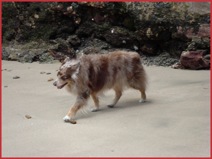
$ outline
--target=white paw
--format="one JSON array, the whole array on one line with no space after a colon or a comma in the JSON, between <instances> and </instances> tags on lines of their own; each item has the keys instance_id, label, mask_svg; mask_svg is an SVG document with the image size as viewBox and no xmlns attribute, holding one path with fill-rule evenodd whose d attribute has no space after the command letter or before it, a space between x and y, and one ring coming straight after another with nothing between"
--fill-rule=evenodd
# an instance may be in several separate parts
<instances>
[{"instance_id":1,"label":"white paw","mask_svg":"<svg viewBox=\"0 0 212 159\"><path fill-rule=\"evenodd\" d=\"M99 110L99 108L93 108L92 107L91 112L95 112Z\"/></svg>"},{"instance_id":2,"label":"white paw","mask_svg":"<svg viewBox=\"0 0 212 159\"><path fill-rule=\"evenodd\" d=\"M68 122L72 119L70 117L66 115L63 119L65 122Z\"/></svg>"},{"instance_id":3,"label":"white paw","mask_svg":"<svg viewBox=\"0 0 212 159\"><path fill-rule=\"evenodd\" d=\"M140 98L139 103L143 103L147 101L145 99L141 99Z\"/></svg>"}]
</instances>

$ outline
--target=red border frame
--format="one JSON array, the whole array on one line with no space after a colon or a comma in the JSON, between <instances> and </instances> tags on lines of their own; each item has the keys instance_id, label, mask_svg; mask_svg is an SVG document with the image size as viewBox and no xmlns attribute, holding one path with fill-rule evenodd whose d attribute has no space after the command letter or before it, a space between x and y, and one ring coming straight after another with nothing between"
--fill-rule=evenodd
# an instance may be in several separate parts
<instances>
[{"instance_id":1,"label":"red border frame","mask_svg":"<svg viewBox=\"0 0 212 159\"><path fill-rule=\"evenodd\" d=\"M2 2L79 2L83 1L88 2L210 2L210 0L190 0L192 1L186 0L2 0Z\"/></svg>"},{"instance_id":2,"label":"red border frame","mask_svg":"<svg viewBox=\"0 0 212 159\"><path fill-rule=\"evenodd\" d=\"M1 50L0 53L1 51L0 56L1 59L2 59L2 4L0 1L0 27L1 25L0 30L0 38L1 36L0 41L0 46ZM1 95L0 100L1 101L0 110L1 115L0 122L1 129L0 132L0 136L2 140L2 88L0 91L0 97ZM0 148L0 157L2 157L2 143L1 141ZM0 82L2 87L2 71L1 72L0 77ZM0 70L2 70L2 64L2 60L1 60L0 61L1 61L0 64L1 62L0 66Z\"/></svg>"},{"instance_id":3,"label":"red border frame","mask_svg":"<svg viewBox=\"0 0 212 159\"><path fill-rule=\"evenodd\" d=\"M68 0L2 0L0 3L0 38L0 45L1 51L0 57L2 60L2 2L79 2L83 0L74 0L76 1ZM181 158L192 159L205 159L212 158L212 139L210 135L210 149L211 147L210 157L88 157L89 159L91 158L95 158L95 159L99 158L104 159L109 159L113 158L117 159L124 158L128 158L141 159L139 158L146 159L144 158L150 159L154 159L158 158L159 159L166 158L177 159ZM101 2L124 2L122 1L129 2L159 2L163 1L168 2L210 2L210 0L190 0L192 1L184 0L160 0L162 1L156 0L113 0L101 0ZM36 159L41 157L2 157L2 143L1 141L0 148L0 159L20 159L25 158L23 159L31 158ZM87 157L85 157L44 157L48 159L64 158L83 159ZM0 92L1 97L0 98L1 102L0 111L1 115L0 122L0 126L2 126L2 88ZM212 123L211 106L210 108L210 134L211 136L212 128ZM212 70L212 66L210 66L210 79L212 79L212 75L211 70ZM88 0L86 1L95 2L100 2L100 0ZM2 72L0 75L0 82L2 85ZM0 131L0 136L2 140L2 128ZM210 82L210 94L212 89L211 81ZM0 65L1 71L2 69L2 62L1 60ZM210 10L212 10L212 4L210 4ZM212 101L210 98L210 106L212 105ZM210 40L210 46L212 46L212 42ZM210 27L210 35L212 29ZM210 17L210 22L212 19L212 17Z\"/></svg>"},{"instance_id":4,"label":"red border frame","mask_svg":"<svg viewBox=\"0 0 212 159\"><path fill-rule=\"evenodd\" d=\"M212 139L211 135L212 129L212 107L211 109L212 104L211 95L210 98L210 150L211 148L210 155L211 159L212 157ZM212 71L211 73L212 66L210 65L210 96L212 92L212 86L211 82L212 76ZM210 38L211 38L211 31L212 31L211 26L211 19L212 21L211 12L210 15ZM212 9L212 4L210 2L210 13ZM210 47L212 46L212 42L211 39L210 40ZM211 51L212 52L210 48L210 56L211 55ZM212 59L210 59L210 63L211 63Z\"/></svg>"}]
</instances>

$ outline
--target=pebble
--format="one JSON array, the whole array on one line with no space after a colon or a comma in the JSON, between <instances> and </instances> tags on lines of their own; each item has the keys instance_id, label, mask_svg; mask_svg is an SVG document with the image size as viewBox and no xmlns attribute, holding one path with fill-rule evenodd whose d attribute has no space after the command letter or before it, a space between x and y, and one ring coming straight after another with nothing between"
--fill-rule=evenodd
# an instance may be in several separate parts
<instances>
[{"instance_id":1,"label":"pebble","mask_svg":"<svg viewBox=\"0 0 212 159\"><path fill-rule=\"evenodd\" d=\"M49 78L48 81L49 82L55 80L53 78Z\"/></svg>"},{"instance_id":2,"label":"pebble","mask_svg":"<svg viewBox=\"0 0 212 159\"><path fill-rule=\"evenodd\" d=\"M17 76L14 76L13 79L19 79L21 77Z\"/></svg>"},{"instance_id":3,"label":"pebble","mask_svg":"<svg viewBox=\"0 0 212 159\"><path fill-rule=\"evenodd\" d=\"M40 74L44 74L48 75L52 74L50 72L46 72L42 71L41 73L40 71Z\"/></svg>"},{"instance_id":4,"label":"pebble","mask_svg":"<svg viewBox=\"0 0 212 159\"><path fill-rule=\"evenodd\" d=\"M25 115L25 118L29 119L33 118L29 115Z\"/></svg>"}]
</instances>

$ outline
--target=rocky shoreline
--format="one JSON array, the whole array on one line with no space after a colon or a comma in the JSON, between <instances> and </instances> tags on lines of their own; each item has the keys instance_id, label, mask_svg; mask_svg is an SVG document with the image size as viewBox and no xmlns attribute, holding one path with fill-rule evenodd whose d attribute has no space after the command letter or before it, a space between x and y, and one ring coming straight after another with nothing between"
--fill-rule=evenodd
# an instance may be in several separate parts
<instances>
[{"instance_id":1,"label":"rocky shoreline","mask_svg":"<svg viewBox=\"0 0 212 159\"><path fill-rule=\"evenodd\" d=\"M35 42L32 42L31 45L29 43L24 45L23 44L3 46L2 55L2 59L5 60L12 61L16 61L24 63L30 63L34 62L45 63L54 63L56 59L55 57L51 56L47 49L41 47L38 49L29 47L32 45L37 46L35 45L41 46L42 44L39 44ZM159 66L171 66L177 62L180 61L178 60L180 59L171 57L169 53L166 52L162 53L157 56L151 56L141 55L142 61L143 59L143 64L148 66L152 65ZM83 47L79 48L80 49L76 51L80 54L101 53L107 53L110 51L116 50L115 49L104 43L92 43L91 47L87 42L87 45ZM53 48L55 47L49 44L43 44L46 48ZM97 44L94 47L93 44ZM63 56L63 55L64 54L60 55Z\"/></svg>"},{"instance_id":2,"label":"rocky shoreline","mask_svg":"<svg viewBox=\"0 0 212 159\"><path fill-rule=\"evenodd\" d=\"M31 62L38 61L42 63L49 63L63 56L70 56L82 53L86 54L95 53L106 53L112 50L119 49L135 51L141 55L145 65L170 66L177 63L181 58L182 51L204 51L203 59L206 55L210 60L210 4L206 2L204 3L192 3L150 2L142 3L124 2L120 3L104 2L73 2L61 3L57 2L47 3L25 3L3 2L3 38L2 59L23 62ZM54 57L48 50L52 50L58 54Z\"/></svg>"}]
</instances>

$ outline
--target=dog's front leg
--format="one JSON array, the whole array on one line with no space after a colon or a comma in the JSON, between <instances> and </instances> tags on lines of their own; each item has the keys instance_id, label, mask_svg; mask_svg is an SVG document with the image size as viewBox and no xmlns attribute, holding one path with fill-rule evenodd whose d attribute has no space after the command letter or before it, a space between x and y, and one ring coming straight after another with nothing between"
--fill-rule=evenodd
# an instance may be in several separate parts
<instances>
[{"instance_id":1,"label":"dog's front leg","mask_svg":"<svg viewBox=\"0 0 212 159\"><path fill-rule=\"evenodd\" d=\"M87 98L81 97L83 96L78 96L76 102L75 103L70 109L67 114L63 119L65 122L69 122L69 121L73 120L73 119L75 116L78 110L83 107L86 103Z\"/></svg>"}]
</instances>

